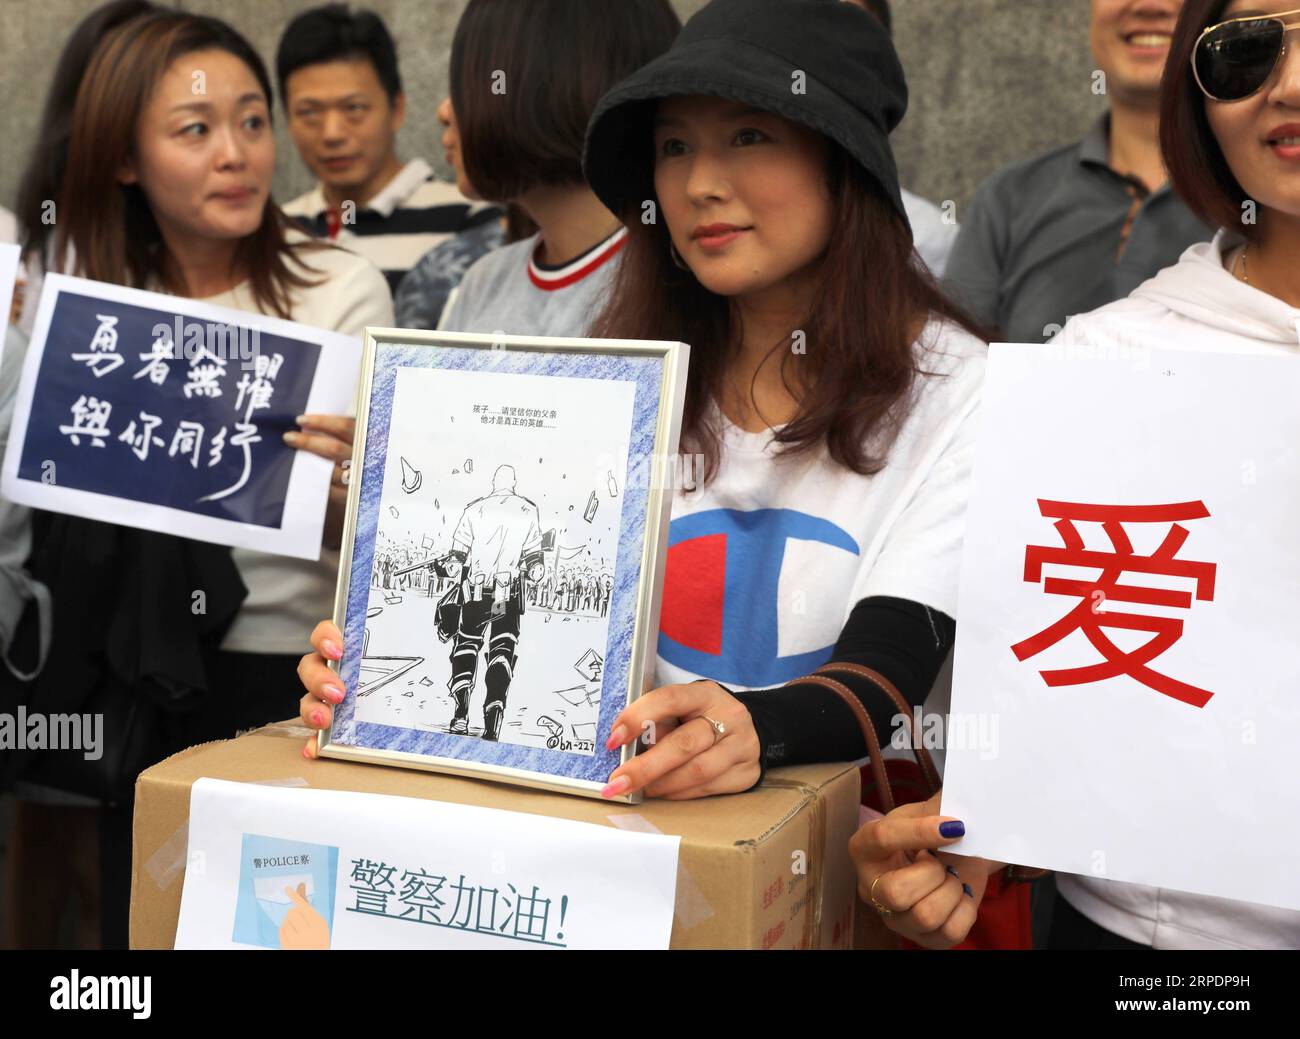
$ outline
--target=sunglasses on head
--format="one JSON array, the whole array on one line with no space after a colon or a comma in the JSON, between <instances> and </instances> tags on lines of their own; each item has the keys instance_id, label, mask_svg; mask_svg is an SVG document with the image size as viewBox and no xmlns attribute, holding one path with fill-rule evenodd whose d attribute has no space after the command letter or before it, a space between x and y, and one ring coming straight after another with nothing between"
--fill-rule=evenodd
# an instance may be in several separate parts
<instances>
[{"instance_id":1,"label":"sunglasses on head","mask_svg":"<svg viewBox=\"0 0 1300 1039\"><path fill-rule=\"evenodd\" d=\"M1206 28L1201 35L1194 50L1192 64L1196 81L1206 96L1215 101L1228 102L1243 100L1258 92L1267 83L1286 51L1287 32L1300 28L1300 8L1277 14L1238 17Z\"/></svg>"}]
</instances>

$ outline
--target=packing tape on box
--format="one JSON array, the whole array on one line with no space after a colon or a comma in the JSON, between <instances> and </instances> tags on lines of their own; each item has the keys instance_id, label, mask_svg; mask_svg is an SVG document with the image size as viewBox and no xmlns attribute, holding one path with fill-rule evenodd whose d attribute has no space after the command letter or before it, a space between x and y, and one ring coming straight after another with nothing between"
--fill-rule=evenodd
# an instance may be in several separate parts
<instances>
[{"instance_id":1,"label":"packing tape on box","mask_svg":"<svg viewBox=\"0 0 1300 1039\"><path fill-rule=\"evenodd\" d=\"M684 929L689 930L711 917L715 914L703 891L683 864L679 853L674 917ZM640 813L630 812L607 816L612 825L626 831L662 835L662 831Z\"/></svg>"},{"instance_id":2,"label":"packing tape on box","mask_svg":"<svg viewBox=\"0 0 1300 1039\"><path fill-rule=\"evenodd\" d=\"M267 786L296 788L303 787L310 787L310 783L303 777L297 776L280 778L257 781L244 781L256 785L263 785Z\"/></svg>"},{"instance_id":3,"label":"packing tape on box","mask_svg":"<svg viewBox=\"0 0 1300 1039\"><path fill-rule=\"evenodd\" d=\"M161 890L166 889L187 864L188 846L188 817L155 851L143 864L143 869ZM285 787L310 787L305 777L295 776L256 781L250 781L257 785Z\"/></svg>"},{"instance_id":4,"label":"packing tape on box","mask_svg":"<svg viewBox=\"0 0 1300 1039\"><path fill-rule=\"evenodd\" d=\"M825 867L827 815L824 799L818 797L818 790L799 780L765 777L763 786L796 791L804 797L810 813L809 826L810 845L809 858L804 875L808 888L806 895L808 910L805 914L805 921L802 947L808 949L819 949L821 943L823 903L825 885L821 880ZM801 804L792 811L791 815L797 814L805 806Z\"/></svg>"},{"instance_id":5,"label":"packing tape on box","mask_svg":"<svg viewBox=\"0 0 1300 1039\"><path fill-rule=\"evenodd\" d=\"M143 864L144 871L152 878L159 889L166 890L175 878L183 869L186 863L188 846L188 817L155 851Z\"/></svg>"},{"instance_id":6,"label":"packing tape on box","mask_svg":"<svg viewBox=\"0 0 1300 1039\"><path fill-rule=\"evenodd\" d=\"M262 735L300 740L306 740L319 735L319 730L311 728L293 721L283 721L266 725L250 731Z\"/></svg>"}]
</instances>

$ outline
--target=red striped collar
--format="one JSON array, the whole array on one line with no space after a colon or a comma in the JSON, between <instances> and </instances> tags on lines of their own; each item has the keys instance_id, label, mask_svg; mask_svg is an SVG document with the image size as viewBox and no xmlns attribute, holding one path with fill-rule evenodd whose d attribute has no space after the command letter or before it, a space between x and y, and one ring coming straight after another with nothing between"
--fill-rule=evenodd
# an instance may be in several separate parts
<instances>
[{"instance_id":1,"label":"red striped collar","mask_svg":"<svg viewBox=\"0 0 1300 1039\"><path fill-rule=\"evenodd\" d=\"M536 262L537 246L533 249L529 257L528 272L529 278L536 287L545 291L554 291L573 285L602 266L618 253L625 243L628 233L626 227L620 227L615 233L593 249L561 268L550 270L539 267Z\"/></svg>"}]
</instances>

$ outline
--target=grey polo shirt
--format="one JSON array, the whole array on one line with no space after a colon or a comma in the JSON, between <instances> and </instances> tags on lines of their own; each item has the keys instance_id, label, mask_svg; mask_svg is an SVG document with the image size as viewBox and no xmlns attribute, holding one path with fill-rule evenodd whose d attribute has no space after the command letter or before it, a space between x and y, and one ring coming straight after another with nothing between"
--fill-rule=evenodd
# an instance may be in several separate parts
<instances>
[{"instance_id":1,"label":"grey polo shirt","mask_svg":"<svg viewBox=\"0 0 1300 1039\"><path fill-rule=\"evenodd\" d=\"M964 215L944 281L950 294L1008 341L1034 343L1049 340L1070 316L1085 313L1123 297L1161 269L1176 262L1186 247L1212 237L1214 229L1202 223L1166 185L1151 193L1138 181L1109 168L1109 117L1103 116L1080 143L1006 168L983 183Z\"/></svg>"}]
</instances>

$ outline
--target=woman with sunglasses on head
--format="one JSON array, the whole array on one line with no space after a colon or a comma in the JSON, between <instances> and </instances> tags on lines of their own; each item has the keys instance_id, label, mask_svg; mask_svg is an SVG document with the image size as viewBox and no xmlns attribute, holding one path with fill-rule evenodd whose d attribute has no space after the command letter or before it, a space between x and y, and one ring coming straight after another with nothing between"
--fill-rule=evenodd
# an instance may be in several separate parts
<instances>
[{"instance_id":1,"label":"woman with sunglasses on head","mask_svg":"<svg viewBox=\"0 0 1300 1039\"><path fill-rule=\"evenodd\" d=\"M867 714L886 743L899 713L925 701L952 646L959 556L985 345L917 263L888 137L907 105L902 70L886 31L866 10L835 0L714 0L690 21L669 51L604 96L589 126L584 170L597 198L629 228L607 306L590 331L599 337L681 340L692 345L681 451L704 457L697 475L678 473L656 671L659 684L614 719L610 750L653 732L643 751L612 773L605 791L684 799L746 791L774 765L862 759L869 750L859 719ZM855 843L860 891L875 900L896 930L928 946L949 946L967 936L996 864L935 854L961 834L959 822L938 816L937 797L866 826ZM313 636L320 653L303 660L303 718L320 727L342 695L326 662L342 655L337 629L323 626Z\"/></svg>"},{"instance_id":2,"label":"woman with sunglasses on head","mask_svg":"<svg viewBox=\"0 0 1300 1039\"><path fill-rule=\"evenodd\" d=\"M1196 214L1221 229L1212 241L1190 247L1179 260L1120 301L1070 321L1058 341L1127 349L1161 347L1295 356L1300 349L1300 8L1291 0L1185 0L1163 82L1161 148L1175 188ZM1300 912L1096 878L1060 874L1050 942L1055 948L1300 948ZM1260 829L1261 856L1268 855L1266 834Z\"/></svg>"}]
</instances>

